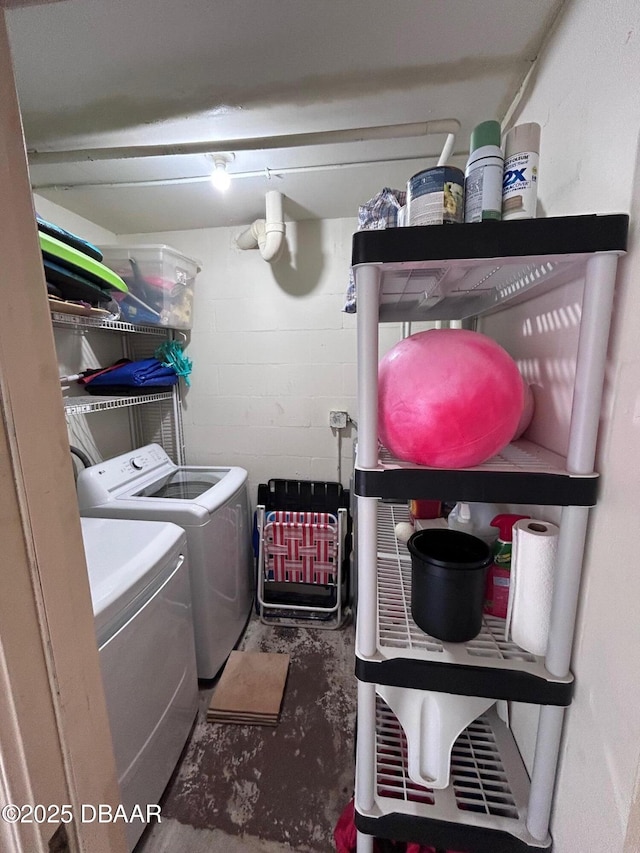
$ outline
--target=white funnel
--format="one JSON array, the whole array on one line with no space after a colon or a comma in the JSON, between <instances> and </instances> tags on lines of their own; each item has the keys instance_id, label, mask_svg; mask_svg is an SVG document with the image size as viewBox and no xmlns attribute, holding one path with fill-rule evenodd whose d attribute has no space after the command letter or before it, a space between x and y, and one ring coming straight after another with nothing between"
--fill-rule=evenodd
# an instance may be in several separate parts
<instances>
[{"instance_id":1,"label":"white funnel","mask_svg":"<svg viewBox=\"0 0 640 853\"><path fill-rule=\"evenodd\" d=\"M236 238L236 245L242 250L259 248L262 258L269 262L274 262L280 255L284 242L285 227L283 217L282 194L277 191L268 191L266 195L266 218L257 220Z\"/></svg>"}]
</instances>

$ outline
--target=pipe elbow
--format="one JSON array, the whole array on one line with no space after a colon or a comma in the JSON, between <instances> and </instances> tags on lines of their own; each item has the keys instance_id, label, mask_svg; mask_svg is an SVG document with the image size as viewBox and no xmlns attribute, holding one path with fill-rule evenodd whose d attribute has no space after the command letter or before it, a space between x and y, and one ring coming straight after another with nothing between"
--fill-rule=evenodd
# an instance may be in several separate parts
<instances>
[{"instance_id":1,"label":"pipe elbow","mask_svg":"<svg viewBox=\"0 0 640 853\"><path fill-rule=\"evenodd\" d=\"M238 248L245 250L256 249L259 245L259 241L261 230L261 223L264 230L264 220L256 220L244 231L236 237L235 241Z\"/></svg>"},{"instance_id":2,"label":"pipe elbow","mask_svg":"<svg viewBox=\"0 0 640 853\"><path fill-rule=\"evenodd\" d=\"M282 223L282 230L275 229L269 230L265 233L264 238L259 247L263 259L268 262L275 262L280 255L284 244L284 223Z\"/></svg>"},{"instance_id":3,"label":"pipe elbow","mask_svg":"<svg viewBox=\"0 0 640 853\"><path fill-rule=\"evenodd\" d=\"M255 220L249 228L236 237L236 245L241 249L259 249L263 259L270 263L276 261L281 253L285 238L285 227L282 203L282 194L277 191L271 191L266 194L266 219Z\"/></svg>"}]
</instances>

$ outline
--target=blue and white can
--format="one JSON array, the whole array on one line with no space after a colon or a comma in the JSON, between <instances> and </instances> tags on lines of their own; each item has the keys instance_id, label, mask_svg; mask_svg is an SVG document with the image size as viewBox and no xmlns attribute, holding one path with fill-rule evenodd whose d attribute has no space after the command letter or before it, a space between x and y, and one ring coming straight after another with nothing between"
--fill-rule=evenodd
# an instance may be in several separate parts
<instances>
[{"instance_id":1,"label":"blue and white can","mask_svg":"<svg viewBox=\"0 0 640 853\"><path fill-rule=\"evenodd\" d=\"M407 186L407 215L408 225L425 225L462 223L464 219L464 172L453 166L437 166L420 172L409 179Z\"/></svg>"}]
</instances>

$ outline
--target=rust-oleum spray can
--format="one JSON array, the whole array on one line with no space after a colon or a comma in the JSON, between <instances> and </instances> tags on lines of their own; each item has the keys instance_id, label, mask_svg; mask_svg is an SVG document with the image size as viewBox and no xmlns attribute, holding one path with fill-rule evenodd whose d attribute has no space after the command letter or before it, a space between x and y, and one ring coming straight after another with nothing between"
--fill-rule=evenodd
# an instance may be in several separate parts
<instances>
[{"instance_id":1,"label":"rust-oleum spray can","mask_svg":"<svg viewBox=\"0 0 640 853\"><path fill-rule=\"evenodd\" d=\"M536 218L538 170L541 127L536 123L526 123L512 128L506 135L503 185L502 194L502 220Z\"/></svg>"}]
</instances>

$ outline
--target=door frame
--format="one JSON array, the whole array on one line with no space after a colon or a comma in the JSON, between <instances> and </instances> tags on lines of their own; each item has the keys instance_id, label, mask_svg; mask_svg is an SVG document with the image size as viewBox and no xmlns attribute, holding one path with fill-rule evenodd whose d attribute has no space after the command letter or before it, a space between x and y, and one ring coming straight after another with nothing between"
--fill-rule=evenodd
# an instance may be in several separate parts
<instances>
[{"instance_id":1,"label":"door frame","mask_svg":"<svg viewBox=\"0 0 640 853\"><path fill-rule=\"evenodd\" d=\"M0 321L0 523L3 536L0 607L0 799L19 805L70 806L74 820L66 826L69 849L94 853L124 853L127 849L124 823L82 822L81 804L118 806L119 791L95 637L91 600L51 323L4 11L0 10L0 272L3 300ZM15 853L45 851L60 822L10 823L0 820L0 839Z\"/></svg>"}]
</instances>

